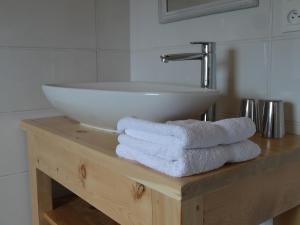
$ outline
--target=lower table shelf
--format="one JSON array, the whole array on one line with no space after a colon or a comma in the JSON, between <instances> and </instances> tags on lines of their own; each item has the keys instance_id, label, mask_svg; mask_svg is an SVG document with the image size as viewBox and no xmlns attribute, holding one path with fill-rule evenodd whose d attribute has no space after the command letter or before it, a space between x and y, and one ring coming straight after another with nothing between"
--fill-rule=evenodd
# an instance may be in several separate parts
<instances>
[{"instance_id":1,"label":"lower table shelf","mask_svg":"<svg viewBox=\"0 0 300 225\"><path fill-rule=\"evenodd\" d=\"M79 198L75 198L75 199L55 209L44 214L44 217L50 225L120 225L108 217L104 214L87 203Z\"/></svg>"}]
</instances>

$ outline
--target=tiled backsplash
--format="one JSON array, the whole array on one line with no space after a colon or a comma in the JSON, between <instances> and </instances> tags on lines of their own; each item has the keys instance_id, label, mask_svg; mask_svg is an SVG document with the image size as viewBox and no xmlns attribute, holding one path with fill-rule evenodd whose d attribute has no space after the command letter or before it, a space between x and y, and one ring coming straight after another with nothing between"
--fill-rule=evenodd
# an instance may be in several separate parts
<instances>
[{"instance_id":1,"label":"tiled backsplash","mask_svg":"<svg viewBox=\"0 0 300 225\"><path fill-rule=\"evenodd\" d=\"M49 49L0 48L0 103L0 113L6 112L30 110L46 108L50 107L41 90L41 85L47 83L81 82L86 82L96 80L96 52L91 50Z\"/></svg>"},{"instance_id":2,"label":"tiled backsplash","mask_svg":"<svg viewBox=\"0 0 300 225\"><path fill-rule=\"evenodd\" d=\"M299 96L300 74L300 32L281 33L281 7L284 0L260 0L260 7L213 15L167 24L159 24L157 15L158 7L158 0L131 0L131 68L132 80L139 81L152 81L193 84L198 85L200 81L200 62L181 62L162 64L159 59L159 55L163 53L200 51L200 47L187 45L191 41L217 41L217 84L223 95L218 105L219 116L232 116L239 114L239 100L245 97L282 99L286 101L286 115L288 132L300 134L300 100Z\"/></svg>"},{"instance_id":3,"label":"tiled backsplash","mask_svg":"<svg viewBox=\"0 0 300 225\"><path fill-rule=\"evenodd\" d=\"M0 26L1 30L0 41L0 46L54 47L69 48L95 48L96 37L95 36L95 19L94 0L86 0L84 4L81 0L65 0L61 1L57 0L52 1L46 0L3 0L0 4Z\"/></svg>"},{"instance_id":4,"label":"tiled backsplash","mask_svg":"<svg viewBox=\"0 0 300 225\"><path fill-rule=\"evenodd\" d=\"M130 43L129 4L129 0L96 0L96 8L97 16L96 14L97 28L97 52L99 81L130 81Z\"/></svg>"},{"instance_id":5,"label":"tiled backsplash","mask_svg":"<svg viewBox=\"0 0 300 225\"><path fill-rule=\"evenodd\" d=\"M279 98L285 100L287 104L286 109L286 116L288 121L297 123L299 127L300 119L300 39L290 39L272 40L272 66L270 84L270 96L274 98Z\"/></svg>"}]
</instances>

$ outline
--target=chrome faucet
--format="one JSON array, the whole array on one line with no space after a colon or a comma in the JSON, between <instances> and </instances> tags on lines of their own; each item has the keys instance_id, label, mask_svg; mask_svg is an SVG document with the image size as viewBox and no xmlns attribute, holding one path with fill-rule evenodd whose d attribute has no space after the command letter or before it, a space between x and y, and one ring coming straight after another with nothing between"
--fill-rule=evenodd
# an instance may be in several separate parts
<instances>
[{"instance_id":1,"label":"chrome faucet","mask_svg":"<svg viewBox=\"0 0 300 225\"><path fill-rule=\"evenodd\" d=\"M216 42L191 42L192 45L202 45L202 53L189 53L175 54L171 54L161 55L161 60L164 64L172 61L201 60L201 87L203 88L216 89ZM208 109L208 111L201 115L201 120L208 121L215 121L216 117L216 106L214 105Z\"/></svg>"}]
</instances>

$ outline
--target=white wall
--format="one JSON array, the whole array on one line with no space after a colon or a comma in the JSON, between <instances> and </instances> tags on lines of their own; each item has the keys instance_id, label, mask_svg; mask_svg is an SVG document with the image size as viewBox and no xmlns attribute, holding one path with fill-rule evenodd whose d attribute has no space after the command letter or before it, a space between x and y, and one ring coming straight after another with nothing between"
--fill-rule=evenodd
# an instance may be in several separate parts
<instances>
[{"instance_id":1,"label":"white wall","mask_svg":"<svg viewBox=\"0 0 300 225\"><path fill-rule=\"evenodd\" d=\"M153 81L199 85L200 81L200 66L198 62L182 62L162 64L159 59L160 54L164 53L200 51L200 47L187 45L191 41L217 41L217 77L218 87L222 92L223 96L218 105L218 113L220 117L236 115L239 113L239 102L241 97L268 98L278 98L286 101L286 112L288 131L300 134L300 91L299 87L300 81L300 32L294 32L286 34L281 32L281 8L282 0L260 0L260 7L208 16L163 25L158 23L158 0L131 0L130 8L131 44L131 67L132 81Z\"/></svg>"},{"instance_id":2,"label":"white wall","mask_svg":"<svg viewBox=\"0 0 300 225\"><path fill-rule=\"evenodd\" d=\"M99 77L100 81L130 81L130 35L129 12L129 0L97 0L97 16L98 36L97 40L98 68Z\"/></svg>"},{"instance_id":3,"label":"white wall","mask_svg":"<svg viewBox=\"0 0 300 225\"><path fill-rule=\"evenodd\" d=\"M45 83L84 82L93 82L99 80L124 80L129 79L129 28L123 24L129 24L129 3L124 0L113 1L103 0L0 0L0 225L30 225L31 221L29 184L28 180L26 142L25 135L19 128L20 119L58 115L55 111L51 109L41 91L41 85ZM117 7L120 12L124 9L125 13L119 18L109 18ZM114 70L115 65L110 64L112 56L114 63L123 65L122 74Z\"/></svg>"}]
</instances>

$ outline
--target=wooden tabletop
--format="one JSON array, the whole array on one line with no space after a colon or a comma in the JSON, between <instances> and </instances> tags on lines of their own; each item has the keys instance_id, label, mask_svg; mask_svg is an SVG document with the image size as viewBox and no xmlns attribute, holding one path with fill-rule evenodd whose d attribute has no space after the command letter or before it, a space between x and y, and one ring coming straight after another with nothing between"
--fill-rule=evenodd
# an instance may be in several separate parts
<instances>
[{"instance_id":1,"label":"wooden tabletop","mask_svg":"<svg viewBox=\"0 0 300 225\"><path fill-rule=\"evenodd\" d=\"M120 158L115 154L115 150L117 143L117 137L115 134L107 133L91 129L81 126L78 122L66 117L53 117L49 118L24 120L20 126L28 132L57 136L59 141L61 138L73 144L82 146L84 150L83 154L99 161L109 169L153 189L179 200L188 199L196 195L202 194L216 190L246 177L254 175L266 170L272 170L292 161L298 161L300 164L300 136L288 135L282 139L272 140L263 138L257 135L252 138L263 150L261 156L254 160L242 163L227 165L217 170L203 174L181 178L175 178L164 175L143 166Z\"/></svg>"}]
</instances>

